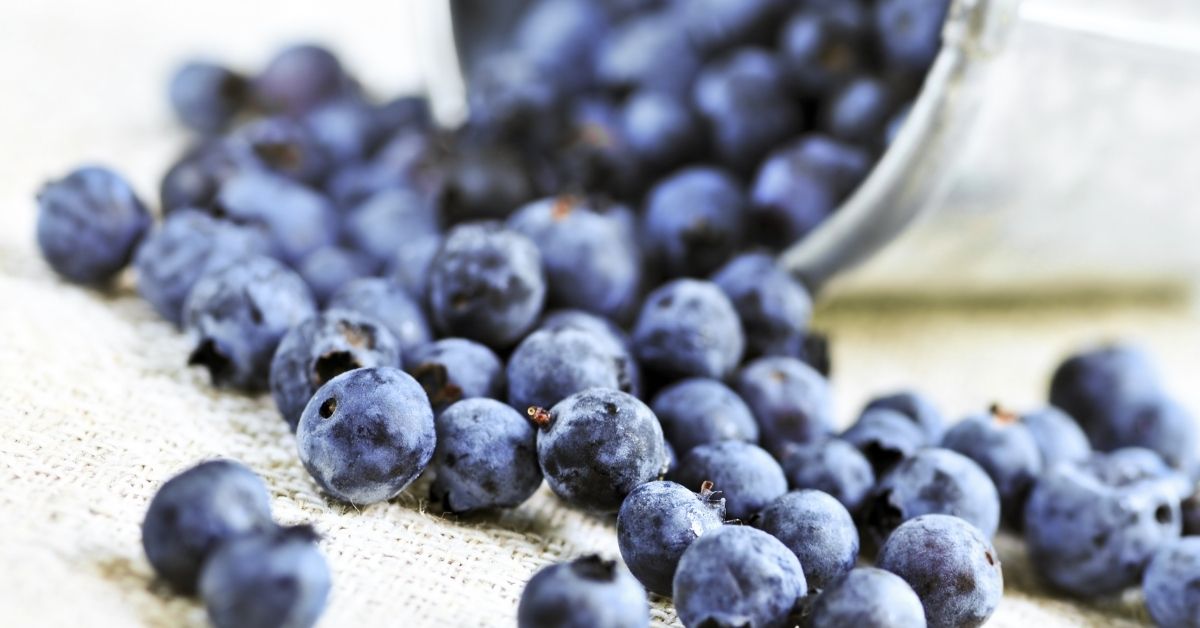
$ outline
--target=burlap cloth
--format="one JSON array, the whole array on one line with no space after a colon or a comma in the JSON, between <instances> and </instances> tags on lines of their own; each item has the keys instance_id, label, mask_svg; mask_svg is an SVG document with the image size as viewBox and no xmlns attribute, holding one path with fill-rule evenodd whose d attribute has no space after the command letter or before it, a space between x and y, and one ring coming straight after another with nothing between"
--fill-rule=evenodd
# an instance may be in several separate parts
<instances>
[{"instance_id":1,"label":"burlap cloth","mask_svg":"<svg viewBox=\"0 0 1200 628\"><path fill-rule=\"evenodd\" d=\"M296 458L293 439L268 399L214 391L202 372L184 367L187 342L134 295L129 279L110 295L67 285L55 278L34 251L32 193L40 181L88 158L110 163L128 173L144 196L152 200L157 178L182 140L162 104L161 85L168 68L183 53L208 50L245 63L259 62L276 43L318 32L341 47L370 82L392 91L411 83L417 63L404 53L415 34L409 1L369 9L380 19L365 19L367 2L283 2L249 3L74 2L1 4L0 11L0 399L0 626L203 626L204 612L194 601L172 596L154 582L140 547L139 525L150 497L162 480L206 457L223 456L241 460L263 476L271 489L276 517L283 522L311 522L321 533L336 583L323 626L512 626L517 599L529 574L546 563L592 551L617 556L613 524L563 508L545 488L521 508L501 515L458 520L428 513L420 485L390 503L355 510L322 499ZM1021 407L1042 402L1046 377L1062 353L1079 343L1106 337L1134 337L1157 351L1172 387L1192 408L1200 408L1200 388L1193 386L1200 329L1183 303L1155 302L1098 306L936 308L877 304L823 310L819 323L834 334L835 391L842 421L849 421L869 394L911 384L922 386L954 417L997 399ZM1137 597L1085 606L1040 595L1018 540L998 539L1005 566L1006 596L991 626L1141 625L1146 619ZM667 603L655 603L655 622L675 620Z\"/></svg>"}]
</instances>

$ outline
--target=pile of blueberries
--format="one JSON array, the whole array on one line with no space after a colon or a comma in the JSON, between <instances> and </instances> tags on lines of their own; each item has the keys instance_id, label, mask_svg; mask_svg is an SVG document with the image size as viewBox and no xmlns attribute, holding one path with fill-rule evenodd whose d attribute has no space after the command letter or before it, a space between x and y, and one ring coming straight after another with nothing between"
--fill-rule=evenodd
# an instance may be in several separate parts
<instances>
[{"instance_id":1,"label":"pile of blueberries","mask_svg":"<svg viewBox=\"0 0 1200 628\"><path fill-rule=\"evenodd\" d=\"M1000 562L990 541L1002 524L1025 535L1032 560L1049 585L1080 598L1107 595L1144 580L1150 614L1163 626L1197 625L1200 543L1177 537L1200 530L1196 428L1191 416L1166 395L1144 353L1128 347L1106 347L1072 356L1054 375L1049 407L1018 415L998 406L946 429L940 412L911 391L877 397L849 429L835 436L825 339L807 329L812 307L807 288L776 263L776 252L811 231L859 183L889 141L936 53L948 2L938 0L538 0L519 18L509 45L472 64L471 119L458 130L436 128L423 97L372 100L330 51L312 44L285 48L252 78L207 61L186 64L170 82L170 101L197 140L162 178L160 226L122 177L103 167L83 167L41 189L37 238L49 265L69 281L106 286L132 261L140 295L195 343L188 362L206 368L214 384L250 392L269 390L295 438L300 460L324 494L355 507L388 500L428 473L431 499L449 514L517 507L545 482L565 504L615 520L623 565L592 556L545 568L531 579L518 607L521 626L646 626L648 591L672 598L685 626L978 626L992 615L1003 593ZM237 463L211 460L166 482L152 502L142 530L146 552L157 573L180 593L200 593L216 626L310 626L324 607L330 576L309 528L273 524L262 480Z\"/></svg>"}]
</instances>

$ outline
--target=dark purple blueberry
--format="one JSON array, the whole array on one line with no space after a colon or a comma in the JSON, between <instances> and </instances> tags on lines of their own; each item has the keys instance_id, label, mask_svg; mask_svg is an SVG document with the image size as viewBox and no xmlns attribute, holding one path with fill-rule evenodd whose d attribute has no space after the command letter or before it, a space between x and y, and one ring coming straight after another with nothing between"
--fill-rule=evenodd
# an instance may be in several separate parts
<instances>
[{"instance_id":1,"label":"dark purple blueberry","mask_svg":"<svg viewBox=\"0 0 1200 628\"><path fill-rule=\"evenodd\" d=\"M835 210L838 198L837 181L796 146L789 145L774 152L759 166L750 189L750 222L755 233L762 243L775 248L785 248L810 233Z\"/></svg>"},{"instance_id":2,"label":"dark purple blueberry","mask_svg":"<svg viewBox=\"0 0 1200 628\"><path fill-rule=\"evenodd\" d=\"M1091 448L1086 435L1076 422L1064 412L1052 406L1045 406L1044 408L1023 414L1020 419L1032 436L1040 452L1044 467L1048 468L1060 462L1077 463L1085 461L1091 455Z\"/></svg>"},{"instance_id":3,"label":"dark purple blueberry","mask_svg":"<svg viewBox=\"0 0 1200 628\"><path fill-rule=\"evenodd\" d=\"M740 441L723 441L698 446L682 457L678 467L672 479L686 486L699 486L705 482L712 482L714 490L720 492L725 499L728 517L748 520L775 499L787 492L787 481L782 470L769 453L754 445Z\"/></svg>"},{"instance_id":4,"label":"dark purple blueberry","mask_svg":"<svg viewBox=\"0 0 1200 628\"><path fill-rule=\"evenodd\" d=\"M832 396L827 380L809 366L797 359L786 357L763 357L746 364L737 374L735 388L752 410L760 428L760 443L770 451L779 453L790 443L806 443L821 440L832 431L834 423Z\"/></svg>"},{"instance_id":5,"label":"dark purple blueberry","mask_svg":"<svg viewBox=\"0 0 1200 628\"><path fill-rule=\"evenodd\" d=\"M941 412L928 397L918 392L912 391L901 391L874 397L864 408L864 415L868 410L881 409L886 409L898 412L906 417L921 429L928 444L935 444L941 442L945 429L945 421Z\"/></svg>"},{"instance_id":6,"label":"dark purple blueberry","mask_svg":"<svg viewBox=\"0 0 1200 628\"><path fill-rule=\"evenodd\" d=\"M514 46L537 67L544 76L556 82L564 89L576 90L587 87L592 83L593 57L608 28L608 16L604 9L592 0L538 0L525 10L513 34Z\"/></svg>"},{"instance_id":7,"label":"dark purple blueberry","mask_svg":"<svg viewBox=\"0 0 1200 628\"><path fill-rule=\"evenodd\" d=\"M433 261L442 245L443 236L437 235L417 239L406 244L398 250L388 266L388 272L393 282L401 286L406 293L421 303L427 302L427 289L428 279Z\"/></svg>"},{"instance_id":8,"label":"dark purple blueberry","mask_svg":"<svg viewBox=\"0 0 1200 628\"><path fill-rule=\"evenodd\" d=\"M665 92L675 96L685 96L701 66L701 58L679 26L679 17L673 9L667 8L631 19L611 31L599 48L596 59L596 77L601 86L616 94L627 94L639 89L649 89Z\"/></svg>"},{"instance_id":9,"label":"dark purple blueberry","mask_svg":"<svg viewBox=\"0 0 1200 628\"><path fill-rule=\"evenodd\" d=\"M444 338L416 348L406 356L406 364L409 371L425 390L435 413L439 413L460 400L479 397L503 399L505 374L503 364L493 351L481 344L461 338Z\"/></svg>"},{"instance_id":10,"label":"dark purple blueberry","mask_svg":"<svg viewBox=\"0 0 1200 628\"><path fill-rule=\"evenodd\" d=\"M832 360L829 335L811 330L805 334L798 357L804 362L809 365L824 377L829 378L832 372Z\"/></svg>"},{"instance_id":11,"label":"dark purple blueberry","mask_svg":"<svg viewBox=\"0 0 1200 628\"><path fill-rule=\"evenodd\" d=\"M707 485L697 486L698 492L671 481L653 481L637 486L622 503L617 519L617 537L623 560L633 574L647 589L660 595L670 596L677 565L684 551L699 537L722 527L725 517L724 499Z\"/></svg>"},{"instance_id":12,"label":"dark purple blueberry","mask_svg":"<svg viewBox=\"0 0 1200 628\"><path fill-rule=\"evenodd\" d=\"M1128 407L1116 409L1113 415L1128 417L1130 422L1109 424L1107 431L1112 440L1097 440L1096 445L1098 449L1109 450L1120 447L1142 447L1153 451L1160 455L1167 464L1189 476L1195 477L1200 471L1200 435L1194 415L1180 403L1164 395L1160 395L1130 403Z\"/></svg>"},{"instance_id":13,"label":"dark purple blueberry","mask_svg":"<svg viewBox=\"0 0 1200 628\"><path fill-rule=\"evenodd\" d=\"M642 89L630 96L621 107L619 123L622 135L630 153L646 168L656 171L666 170L693 158L704 148L704 131L698 117L687 102L676 98L669 94L650 89Z\"/></svg>"},{"instance_id":14,"label":"dark purple blueberry","mask_svg":"<svg viewBox=\"0 0 1200 628\"><path fill-rule=\"evenodd\" d=\"M540 569L526 584L519 601L517 628L573 628L596 627L621 628L648 628L650 620L649 607L645 591L636 580L619 562L602 559L598 556L590 555L568 562L551 565Z\"/></svg>"},{"instance_id":15,"label":"dark purple blueberry","mask_svg":"<svg viewBox=\"0 0 1200 628\"><path fill-rule=\"evenodd\" d=\"M708 54L734 45L750 43L767 43L778 28L778 24L788 4L787 0L690 0L681 4L682 24L696 48Z\"/></svg>"},{"instance_id":16,"label":"dark purple blueberry","mask_svg":"<svg viewBox=\"0 0 1200 628\"><path fill-rule=\"evenodd\" d=\"M529 57L519 52L505 52L486 56L470 74L468 98L471 114L470 125L492 138L531 142L539 145L552 141L561 134L565 118L563 93L555 78Z\"/></svg>"},{"instance_id":17,"label":"dark purple blueberry","mask_svg":"<svg viewBox=\"0 0 1200 628\"><path fill-rule=\"evenodd\" d=\"M180 209L196 209L211 212L222 183L237 172L240 167L228 143L222 139L206 141L191 147L175 162L163 176L159 190L161 206L164 214Z\"/></svg>"},{"instance_id":18,"label":"dark purple blueberry","mask_svg":"<svg viewBox=\"0 0 1200 628\"><path fill-rule=\"evenodd\" d=\"M1146 608L1157 626L1187 628L1194 628L1200 625L1196 610L1200 607L1200 538L1184 538L1161 549L1152 559L1142 582L1142 586L1146 600Z\"/></svg>"},{"instance_id":19,"label":"dark purple blueberry","mask_svg":"<svg viewBox=\"0 0 1200 628\"><path fill-rule=\"evenodd\" d=\"M781 540L800 560L810 592L820 591L842 579L856 564L859 551L859 538L853 518L838 500L823 491L805 489L784 494L767 505L754 519L754 526Z\"/></svg>"},{"instance_id":20,"label":"dark purple blueberry","mask_svg":"<svg viewBox=\"0 0 1200 628\"><path fill-rule=\"evenodd\" d=\"M838 140L819 133L812 133L803 136L787 146L800 158L804 159L814 168L830 180L837 200L843 199L850 195L868 175L873 164L873 158L869 151L859 146Z\"/></svg>"},{"instance_id":21,"label":"dark purple blueberry","mask_svg":"<svg viewBox=\"0 0 1200 628\"><path fill-rule=\"evenodd\" d=\"M581 310L556 310L547 314L538 328L547 330L578 329L592 333L607 345L607 349L619 361L621 389L640 397L641 387L640 367L634 357L630 338L622 329L609 320Z\"/></svg>"},{"instance_id":22,"label":"dark purple blueberry","mask_svg":"<svg viewBox=\"0 0 1200 628\"><path fill-rule=\"evenodd\" d=\"M662 180L652 188L646 198L641 227L642 238L649 260L659 272L668 277L687 276L704 277L729 259L742 243L746 198L738 181L727 172L715 168L699 166L681 170Z\"/></svg>"},{"instance_id":23,"label":"dark purple blueberry","mask_svg":"<svg viewBox=\"0 0 1200 628\"><path fill-rule=\"evenodd\" d=\"M344 222L345 236L354 248L368 255L379 263L386 263L394 259L398 252L418 240L428 237L436 237L439 233L436 214L429 200L410 189L403 187L390 187L374 194L348 214Z\"/></svg>"},{"instance_id":24,"label":"dark purple blueberry","mask_svg":"<svg viewBox=\"0 0 1200 628\"><path fill-rule=\"evenodd\" d=\"M372 107L375 130L382 137L389 138L399 133L410 130L425 131L433 127L434 122L428 97L424 95L407 95L398 97Z\"/></svg>"},{"instance_id":25,"label":"dark purple blueberry","mask_svg":"<svg viewBox=\"0 0 1200 628\"><path fill-rule=\"evenodd\" d=\"M622 354L613 352L612 342L588 330L568 327L560 329L539 329L526 336L513 351L508 361L506 373L509 403L520 411L535 406L548 408L574 393L596 387L614 389L632 394L631 383L623 370Z\"/></svg>"},{"instance_id":26,"label":"dark purple blueberry","mask_svg":"<svg viewBox=\"0 0 1200 628\"><path fill-rule=\"evenodd\" d=\"M887 571L871 567L859 567L853 569L841 580L822 592L812 606L808 617L811 628L844 628L861 626L875 628L922 628L926 627L925 614L920 599L908 584L900 577Z\"/></svg>"},{"instance_id":27,"label":"dark purple blueberry","mask_svg":"<svg viewBox=\"0 0 1200 628\"><path fill-rule=\"evenodd\" d=\"M869 53L864 26L868 20L867 11L859 1L836 2L833 9L823 9L806 6L794 12L784 25L779 37L780 54L790 83L800 92L810 97L819 98L826 96L833 88L863 70L868 65Z\"/></svg>"},{"instance_id":28,"label":"dark purple blueberry","mask_svg":"<svg viewBox=\"0 0 1200 628\"><path fill-rule=\"evenodd\" d=\"M812 314L812 300L804 286L777 264L771 255L759 252L740 254L716 271L711 278L730 299L737 310L747 342L747 356L773 355L799 357L805 352L804 346L808 324Z\"/></svg>"},{"instance_id":29,"label":"dark purple blueberry","mask_svg":"<svg viewBox=\"0 0 1200 628\"><path fill-rule=\"evenodd\" d=\"M280 50L254 81L255 99L259 105L269 110L293 113L302 113L344 92L348 79L338 58L330 51L316 44L300 44Z\"/></svg>"},{"instance_id":30,"label":"dark purple blueberry","mask_svg":"<svg viewBox=\"0 0 1200 628\"><path fill-rule=\"evenodd\" d=\"M248 83L244 77L220 65L204 61L191 61L176 69L170 81L168 91L169 100L177 118L190 129L203 134L214 134L227 128L236 115L246 106L249 95Z\"/></svg>"},{"instance_id":31,"label":"dark purple blueberry","mask_svg":"<svg viewBox=\"0 0 1200 628\"><path fill-rule=\"evenodd\" d=\"M306 114L303 123L315 144L335 163L345 163L365 159L384 138L385 131L381 128L377 111L368 103L359 98L341 98L323 104Z\"/></svg>"},{"instance_id":32,"label":"dark purple blueberry","mask_svg":"<svg viewBox=\"0 0 1200 628\"><path fill-rule=\"evenodd\" d=\"M528 173L518 155L509 148L496 144L475 144L464 146L450 158L446 166L446 178L439 196L439 217L442 223L448 226L467 221L483 219L503 219L516 209L533 198L534 190Z\"/></svg>"},{"instance_id":33,"label":"dark purple blueberry","mask_svg":"<svg viewBox=\"0 0 1200 628\"><path fill-rule=\"evenodd\" d=\"M397 283L384 278L361 278L346 283L329 299L328 308L347 310L360 313L381 323L397 338L406 359L419 347L431 342L432 334L420 305Z\"/></svg>"},{"instance_id":34,"label":"dark purple blueberry","mask_svg":"<svg viewBox=\"0 0 1200 628\"><path fill-rule=\"evenodd\" d=\"M862 413L856 422L841 435L842 439L859 449L870 463L876 475L881 477L902 461L908 459L919 450L931 444L919 427L913 423L904 415L894 410L880 407L869 408Z\"/></svg>"},{"instance_id":35,"label":"dark purple blueberry","mask_svg":"<svg viewBox=\"0 0 1200 628\"><path fill-rule=\"evenodd\" d=\"M792 489L815 489L829 494L839 501L851 514L856 514L875 483L875 475L869 462L857 448L843 440L837 438L805 444L789 444L780 457L780 463Z\"/></svg>"},{"instance_id":36,"label":"dark purple blueberry","mask_svg":"<svg viewBox=\"0 0 1200 628\"><path fill-rule=\"evenodd\" d=\"M875 30L881 57L887 66L906 73L923 74L932 64L941 46L941 34L950 4L949 0L877 0L875 7Z\"/></svg>"},{"instance_id":37,"label":"dark purple blueberry","mask_svg":"<svg viewBox=\"0 0 1200 628\"><path fill-rule=\"evenodd\" d=\"M692 449L701 445L730 440L757 443L759 432L758 426L749 407L734 391L718 380L701 378L691 378L676 383L660 391L654 398L651 406L663 427L665 436L676 448L679 455L684 456Z\"/></svg>"},{"instance_id":38,"label":"dark purple blueberry","mask_svg":"<svg viewBox=\"0 0 1200 628\"><path fill-rule=\"evenodd\" d=\"M73 171L63 178L46 182L37 193L38 213L36 232L37 241L43 256L51 267L62 277L75 283L98 285L107 283L129 263L138 245L152 225L152 219L147 209L127 182L118 173L99 166L84 166Z\"/></svg>"},{"instance_id":39,"label":"dark purple blueberry","mask_svg":"<svg viewBox=\"0 0 1200 628\"><path fill-rule=\"evenodd\" d=\"M843 84L831 94L820 114L820 125L823 130L837 139L869 147L883 146L886 127L895 108L895 98L888 86L882 81L874 77L860 76Z\"/></svg>"},{"instance_id":40,"label":"dark purple blueberry","mask_svg":"<svg viewBox=\"0 0 1200 628\"><path fill-rule=\"evenodd\" d=\"M722 379L733 371L743 355L744 339L736 311L726 296L711 282L689 279L677 279L661 286L647 296L632 332L634 349L642 366L668 380L694 376Z\"/></svg>"},{"instance_id":41,"label":"dark purple blueberry","mask_svg":"<svg viewBox=\"0 0 1200 628\"><path fill-rule=\"evenodd\" d=\"M498 508L512 508L520 505L534 493L542 483L542 473L537 460L535 429L526 416L503 403L492 399L473 398L454 403L439 415L435 421L437 442L431 466L437 472L430 489L432 498L438 500L447 512L459 513Z\"/></svg>"},{"instance_id":42,"label":"dark purple blueberry","mask_svg":"<svg viewBox=\"0 0 1200 628\"><path fill-rule=\"evenodd\" d=\"M264 169L308 185L318 185L329 173L334 162L306 124L286 116L276 116L255 120L240 127L227 137L225 141L232 156L243 169Z\"/></svg>"},{"instance_id":43,"label":"dark purple blueberry","mask_svg":"<svg viewBox=\"0 0 1200 628\"><path fill-rule=\"evenodd\" d=\"M336 243L338 236L337 215L328 198L316 191L285 177L265 172L252 172L248 171L229 178L222 185L216 201L221 213L236 223L262 226L272 241L275 255L288 263L298 263L315 250Z\"/></svg>"},{"instance_id":44,"label":"dark purple blueberry","mask_svg":"<svg viewBox=\"0 0 1200 628\"><path fill-rule=\"evenodd\" d=\"M318 304L326 304L342 287L355 280L371 275L377 266L372 259L357 251L337 246L326 246L315 250L304 257L296 266L297 271L308 285Z\"/></svg>"},{"instance_id":45,"label":"dark purple blueberry","mask_svg":"<svg viewBox=\"0 0 1200 628\"><path fill-rule=\"evenodd\" d=\"M1053 406L1060 408L1077 421L1088 436L1093 446L1099 449L1111 449L1121 446L1121 435L1132 431L1141 402L1162 396L1159 374L1150 357L1144 350L1134 346L1117 344L1084 350L1069 357L1058 366L1051 378L1049 400Z\"/></svg>"},{"instance_id":46,"label":"dark purple blueberry","mask_svg":"<svg viewBox=\"0 0 1200 628\"><path fill-rule=\"evenodd\" d=\"M335 499L358 506L366 505L394 498L423 472L433 456L436 438L433 413L425 392L413 378L394 366L353 369L332 379L318 389L302 413L296 435L301 462L322 490Z\"/></svg>"},{"instance_id":47,"label":"dark purple blueberry","mask_svg":"<svg viewBox=\"0 0 1200 628\"><path fill-rule=\"evenodd\" d=\"M993 407L989 414L968 417L948 429L940 446L964 455L976 462L991 478L1000 496L1002 516L1009 525L1019 528L1023 518L1024 504L1030 490L1043 468L1042 455L1032 434L1015 413L1011 413L998 407Z\"/></svg>"},{"instance_id":48,"label":"dark purple blueberry","mask_svg":"<svg viewBox=\"0 0 1200 628\"><path fill-rule=\"evenodd\" d=\"M398 341L388 329L374 319L347 310L330 310L308 319L295 326L284 335L275 352L270 365L270 389L276 405L284 419L294 432L306 406L316 390L338 375L357 368L388 366L394 367L401 365L401 349Z\"/></svg>"}]
</instances>

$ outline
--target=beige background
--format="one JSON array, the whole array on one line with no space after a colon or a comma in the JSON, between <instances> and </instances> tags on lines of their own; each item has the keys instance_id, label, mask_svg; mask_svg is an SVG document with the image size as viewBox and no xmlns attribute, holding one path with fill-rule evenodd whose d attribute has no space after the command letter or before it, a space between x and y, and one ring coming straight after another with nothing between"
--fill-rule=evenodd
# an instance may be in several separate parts
<instances>
[{"instance_id":1,"label":"beige background","mask_svg":"<svg viewBox=\"0 0 1200 628\"><path fill-rule=\"evenodd\" d=\"M127 173L147 200L154 199L158 178L183 140L164 107L163 84L171 66L184 55L202 51L253 68L280 42L313 35L334 43L370 86L389 93L420 83L419 38L413 2L186 2L0 1L0 355L0 624L6 626L203 626L203 611L190 600L170 596L154 584L140 548L139 525L148 499L162 480L206 457L225 456L245 461L268 481L280 521L311 522L326 536L322 545L334 569L335 588L323 626L510 626L523 581L540 565L593 550L616 555L612 525L562 508L545 489L523 507L499 516L454 521L426 512L420 486L392 502L357 511L322 499L298 462L290 435L268 399L212 391L202 373L183 367L187 343L134 295L128 280L110 295L63 284L38 259L33 245L34 189L84 159L105 162ZM1115 304L1082 303L1040 307L1001 305L951 308L874 303L826 307L819 319L835 335L835 388L841 420L847 423L868 396L897 386L920 385L955 417L996 399L1022 408L1042 401L1047 374L1068 349L1100 338L1133 337L1158 352L1171 387L1194 409L1200 409L1200 390L1194 386L1200 330L1189 302L1161 300ZM1000 539L1008 590L992 626L1140 625L1145 619L1136 596L1086 607L1038 595L1017 541ZM659 603L654 618L671 622L669 606Z\"/></svg>"}]
</instances>

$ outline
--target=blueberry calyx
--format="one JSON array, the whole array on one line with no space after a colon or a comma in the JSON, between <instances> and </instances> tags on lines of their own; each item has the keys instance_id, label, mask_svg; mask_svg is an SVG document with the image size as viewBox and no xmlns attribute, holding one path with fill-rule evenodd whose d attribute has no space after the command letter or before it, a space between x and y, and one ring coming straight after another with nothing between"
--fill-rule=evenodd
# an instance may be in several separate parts
<instances>
[{"instance_id":1,"label":"blueberry calyx","mask_svg":"<svg viewBox=\"0 0 1200 628\"><path fill-rule=\"evenodd\" d=\"M331 351L318 357L314 364L313 374L313 384L319 388L334 377L344 372L363 367L351 351Z\"/></svg>"},{"instance_id":2,"label":"blueberry calyx","mask_svg":"<svg viewBox=\"0 0 1200 628\"><path fill-rule=\"evenodd\" d=\"M605 559L598 555L592 554L580 558L572 562L569 567L582 579L604 582L611 582L615 580L617 574L616 567L616 561Z\"/></svg>"},{"instance_id":3,"label":"blueberry calyx","mask_svg":"<svg viewBox=\"0 0 1200 628\"><path fill-rule=\"evenodd\" d=\"M1020 418L1017 413L998 403L992 403L989 407L989 412L997 423L1002 424L1009 424L1017 422Z\"/></svg>"},{"instance_id":4,"label":"blueberry calyx","mask_svg":"<svg viewBox=\"0 0 1200 628\"><path fill-rule=\"evenodd\" d=\"M412 375L427 393L431 404L435 407L447 406L463 399L463 391L461 387L452 382L445 365L431 362L420 365L412 371Z\"/></svg>"},{"instance_id":5,"label":"blueberry calyx","mask_svg":"<svg viewBox=\"0 0 1200 628\"><path fill-rule=\"evenodd\" d=\"M232 374L233 367L231 359L219 349L215 340L211 338L203 338L189 356L187 364L191 366L202 366L207 369L213 382L218 385L226 381Z\"/></svg>"},{"instance_id":6,"label":"blueberry calyx","mask_svg":"<svg viewBox=\"0 0 1200 628\"><path fill-rule=\"evenodd\" d=\"M537 428L544 430L548 429L552 420L551 413L544 408L536 406L531 406L527 408L527 414L530 418Z\"/></svg>"}]
</instances>

